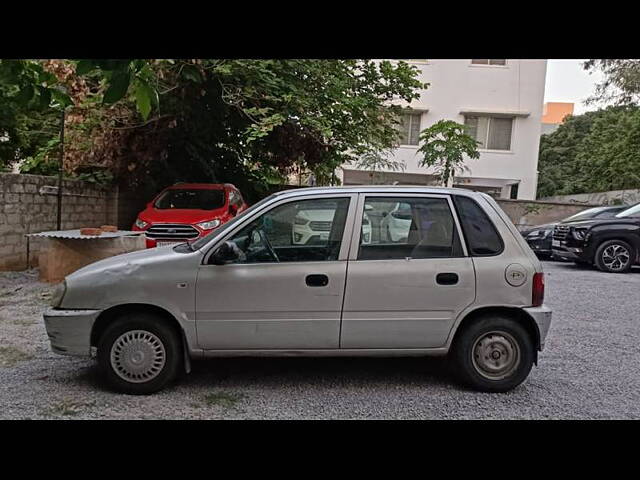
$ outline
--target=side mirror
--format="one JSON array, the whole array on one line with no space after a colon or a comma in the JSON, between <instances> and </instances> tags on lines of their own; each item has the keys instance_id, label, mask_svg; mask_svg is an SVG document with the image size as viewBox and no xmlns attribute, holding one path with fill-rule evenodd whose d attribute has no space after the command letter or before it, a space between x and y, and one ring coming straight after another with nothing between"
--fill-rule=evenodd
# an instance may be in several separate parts
<instances>
[{"instance_id":1,"label":"side mirror","mask_svg":"<svg viewBox=\"0 0 640 480\"><path fill-rule=\"evenodd\" d=\"M229 205L229 209L228 210L230 215L235 216L237 216L236 215L238 211L238 207L235 205Z\"/></svg>"},{"instance_id":2,"label":"side mirror","mask_svg":"<svg viewBox=\"0 0 640 480\"><path fill-rule=\"evenodd\" d=\"M230 242L225 242L214 252L211 258L210 263L217 265L224 265L236 261L240 258L240 251L235 245Z\"/></svg>"}]
</instances>

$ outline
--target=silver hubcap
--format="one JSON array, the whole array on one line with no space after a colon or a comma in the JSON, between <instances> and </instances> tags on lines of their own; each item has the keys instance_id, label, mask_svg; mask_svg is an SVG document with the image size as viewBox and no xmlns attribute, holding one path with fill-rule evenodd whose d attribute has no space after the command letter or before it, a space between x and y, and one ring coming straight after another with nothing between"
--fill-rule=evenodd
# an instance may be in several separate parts
<instances>
[{"instance_id":1,"label":"silver hubcap","mask_svg":"<svg viewBox=\"0 0 640 480\"><path fill-rule=\"evenodd\" d=\"M472 361L475 368L480 375L491 380L499 380L508 377L514 373L520 363L520 349L516 341L510 334L500 331L495 331L483 335L477 339L472 348Z\"/></svg>"},{"instance_id":2,"label":"silver hubcap","mask_svg":"<svg viewBox=\"0 0 640 480\"><path fill-rule=\"evenodd\" d=\"M112 345L110 356L111 365L116 374L127 382L136 383L148 382L156 377L162 370L166 361L166 354L164 345L158 337L152 333L142 330L133 330L120 335Z\"/></svg>"},{"instance_id":3,"label":"silver hubcap","mask_svg":"<svg viewBox=\"0 0 640 480\"><path fill-rule=\"evenodd\" d=\"M623 270L628 265L630 258L630 253L624 246L617 244L613 244L604 249L602 256L602 262L609 270L618 271Z\"/></svg>"}]
</instances>

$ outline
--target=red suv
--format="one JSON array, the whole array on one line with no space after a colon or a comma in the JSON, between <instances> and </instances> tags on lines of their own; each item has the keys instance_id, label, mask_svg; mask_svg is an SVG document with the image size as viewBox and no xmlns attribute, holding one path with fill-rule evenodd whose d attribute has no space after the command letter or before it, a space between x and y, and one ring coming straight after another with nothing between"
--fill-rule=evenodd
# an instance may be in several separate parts
<instances>
[{"instance_id":1,"label":"red suv","mask_svg":"<svg viewBox=\"0 0 640 480\"><path fill-rule=\"evenodd\" d=\"M194 240L205 235L246 209L247 205L236 187L231 184L181 183L166 188L156 196L138 216L132 228L135 231L145 231L147 248Z\"/></svg>"}]
</instances>

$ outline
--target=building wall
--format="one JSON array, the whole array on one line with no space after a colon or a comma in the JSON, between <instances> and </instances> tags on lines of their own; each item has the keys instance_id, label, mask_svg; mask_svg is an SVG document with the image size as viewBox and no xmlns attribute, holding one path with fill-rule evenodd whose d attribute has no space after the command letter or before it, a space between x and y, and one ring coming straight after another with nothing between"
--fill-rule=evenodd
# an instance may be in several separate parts
<instances>
[{"instance_id":1,"label":"building wall","mask_svg":"<svg viewBox=\"0 0 640 480\"><path fill-rule=\"evenodd\" d=\"M420 99L411 103L410 108L427 111L422 114L421 130L442 119L450 119L464 124L463 108L495 113L502 112L527 112L528 116L515 118L513 123L511 151L498 151L480 150L480 159L467 161L468 171L461 176L482 179L519 180L518 199L534 199L536 194L538 155L546 71L546 60L509 60L505 66L472 65L470 60L430 60L426 63L415 63L421 70L421 81L430 83L430 87L422 93ZM401 145L393 154L394 159L404 162L406 166L405 173L430 174L430 170L418 166L417 146ZM504 188L501 196L508 196L508 189ZM490 186L492 182L474 181L479 184L484 183Z\"/></svg>"},{"instance_id":2,"label":"building wall","mask_svg":"<svg viewBox=\"0 0 640 480\"><path fill-rule=\"evenodd\" d=\"M556 102L546 102L543 107L543 115L541 121L546 124L559 124L563 123L564 119L567 115L572 115L574 110L574 103Z\"/></svg>"},{"instance_id":3,"label":"building wall","mask_svg":"<svg viewBox=\"0 0 640 480\"><path fill-rule=\"evenodd\" d=\"M0 177L0 270L21 270L37 264L37 254L44 240L31 238L28 241L24 234L52 230L57 228L57 198L56 191L57 181L56 177L2 173ZM102 225L117 223L117 204L115 191L100 188L90 183L73 180L64 180L63 185L62 212L62 229L74 229L84 227L98 227ZM29 263L27 259L27 249L29 249Z\"/></svg>"}]
</instances>

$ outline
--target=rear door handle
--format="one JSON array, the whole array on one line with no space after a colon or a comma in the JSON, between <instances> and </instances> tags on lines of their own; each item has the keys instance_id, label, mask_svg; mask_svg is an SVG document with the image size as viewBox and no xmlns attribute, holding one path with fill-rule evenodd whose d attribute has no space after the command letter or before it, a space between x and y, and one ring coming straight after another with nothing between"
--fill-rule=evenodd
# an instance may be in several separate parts
<instances>
[{"instance_id":1,"label":"rear door handle","mask_svg":"<svg viewBox=\"0 0 640 480\"><path fill-rule=\"evenodd\" d=\"M310 287L323 287L328 285L329 279L327 275L321 274L311 274L306 277L306 285Z\"/></svg>"},{"instance_id":2,"label":"rear door handle","mask_svg":"<svg viewBox=\"0 0 640 480\"><path fill-rule=\"evenodd\" d=\"M441 285L454 285L458 283L459 279L458 275L455 273L439 273L436 277L436 282Z\"/></svg>"}]
</instances>

